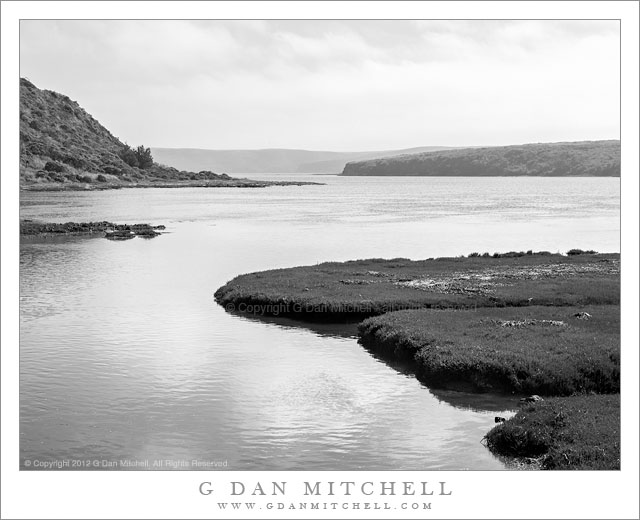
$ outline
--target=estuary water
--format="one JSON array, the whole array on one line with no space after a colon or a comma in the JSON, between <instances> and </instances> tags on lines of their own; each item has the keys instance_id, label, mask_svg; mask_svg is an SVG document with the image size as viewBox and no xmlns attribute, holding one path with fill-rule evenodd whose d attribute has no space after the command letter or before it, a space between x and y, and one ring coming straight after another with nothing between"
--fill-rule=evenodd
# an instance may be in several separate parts
<instances>
[{"instance_id":1,"label":"estuary water","mask_svg":"<svg viewBox=\"0 0 640 520\"><path fill-rule=\"evenodd\" d=\"M155 238L114 242L100 238L52 238L23 240L20 247L20 462L24 469L91 469L362 470L503 469L507 466L484 447L480 440L493 425L495 415L508 416L517 409L517 396L480 395L430 390L399 366L392 366L372 356L356 342L354 325L308 325L283 319L259 320L228 314L212 300L214 291L236 275L258 270L370 257L418 259L489 251L594 249L601 252L619 252L619 178L381 178L264 174L248 178L312 180L327 185L239 189L148 189L95 192L21 193L20 217L56 222L100 220L129 223L165 224L167 233Z\"/></svg>"}]
</instances>

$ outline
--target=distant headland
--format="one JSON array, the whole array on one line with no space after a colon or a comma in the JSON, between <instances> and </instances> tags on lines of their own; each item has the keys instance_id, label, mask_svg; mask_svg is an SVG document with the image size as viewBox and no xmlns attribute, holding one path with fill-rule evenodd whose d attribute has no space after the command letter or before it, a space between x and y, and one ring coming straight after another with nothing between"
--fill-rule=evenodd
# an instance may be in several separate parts
<instances>
[{"instance_id":1,"label":"distant headland","mask_svg":"<svg viewBox=\"0 0 640 520\"><path fill-rule=\"evenodd\" d=\"M507 146L457 149L428 152L347 163L341 175L350 176L534 176L557 177L619 177L621 166L621 148L619 140L607 140L603 141L591 141L531 144Z\"/></svg>"}]
</instances>

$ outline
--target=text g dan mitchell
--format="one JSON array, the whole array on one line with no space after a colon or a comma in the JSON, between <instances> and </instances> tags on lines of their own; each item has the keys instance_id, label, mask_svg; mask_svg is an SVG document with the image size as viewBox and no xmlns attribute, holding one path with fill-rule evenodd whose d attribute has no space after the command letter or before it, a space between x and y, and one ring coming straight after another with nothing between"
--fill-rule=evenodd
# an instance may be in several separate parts
<instances>
[{"instance_id":1,"label":"text g dan mitchell","mask_svg":"<svg viewBox=\"0 0 640 520\"><path fill-rule=\"evenodd\" d=\"M303 488L295 490L297 496L301 491L304 496L350 496L354 495L375 496L448 496L453 494L445 481L432 482L428 481L367 481L363 482L347 481L336 482L330 481L323 482L321 481L311 482L306 481L300 484ZM287 496L287 481L265 483L257 482L248 483L239 481L232 481L226 484L223 489L215 490L211 482L205 481L199 484L199 493L203 495L211 495L220 494L232 496Z\"/></svg>"}]
</instances>

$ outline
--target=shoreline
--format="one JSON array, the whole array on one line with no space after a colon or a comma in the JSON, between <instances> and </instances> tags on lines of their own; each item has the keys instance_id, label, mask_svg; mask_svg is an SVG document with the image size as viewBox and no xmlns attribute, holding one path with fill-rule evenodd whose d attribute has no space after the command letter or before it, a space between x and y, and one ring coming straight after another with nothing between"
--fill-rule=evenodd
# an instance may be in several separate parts
<instances>
[{"instance_id":1,"label":"shoreline","mask_svg":"<svg viewBox=\"0 0 640 520\"><path fill-rule=\"evenodd\" d=\"M315 185L319 186L326 185L323 183L308 181L261 181L246 179L235 179L227 181L222 180L204 181L178 181L156 182L128 183L45 183L22 184L19 191L49 192L72 191L100 191L122 189L134 189L138 188L142 189L153 188L263 188L281 186L298 186Z\"/></svg>"}]
</instances>

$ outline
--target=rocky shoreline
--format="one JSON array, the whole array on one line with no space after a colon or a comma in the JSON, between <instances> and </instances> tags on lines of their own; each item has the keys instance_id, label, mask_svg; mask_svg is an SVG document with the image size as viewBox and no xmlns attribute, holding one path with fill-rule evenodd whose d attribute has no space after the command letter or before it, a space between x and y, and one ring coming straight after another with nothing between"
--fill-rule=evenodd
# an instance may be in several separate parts
<instances>
[{"instance_id":1,"label":"rocky shoreline","mask_svg":"<svg viewBox=\"0 0 640 520\"><path fill-rule=\"evenodd\" d=\"M161 235L160 231L165 230L165 225L135 224L116 224L108 221L86 222L48 223L24 219L20 221L20 237L27 237L59 236L72 235L93 235L102 234L105 238L113 240L123 240L136 237L151 238Z\"/></svg>"}]
</instances>

